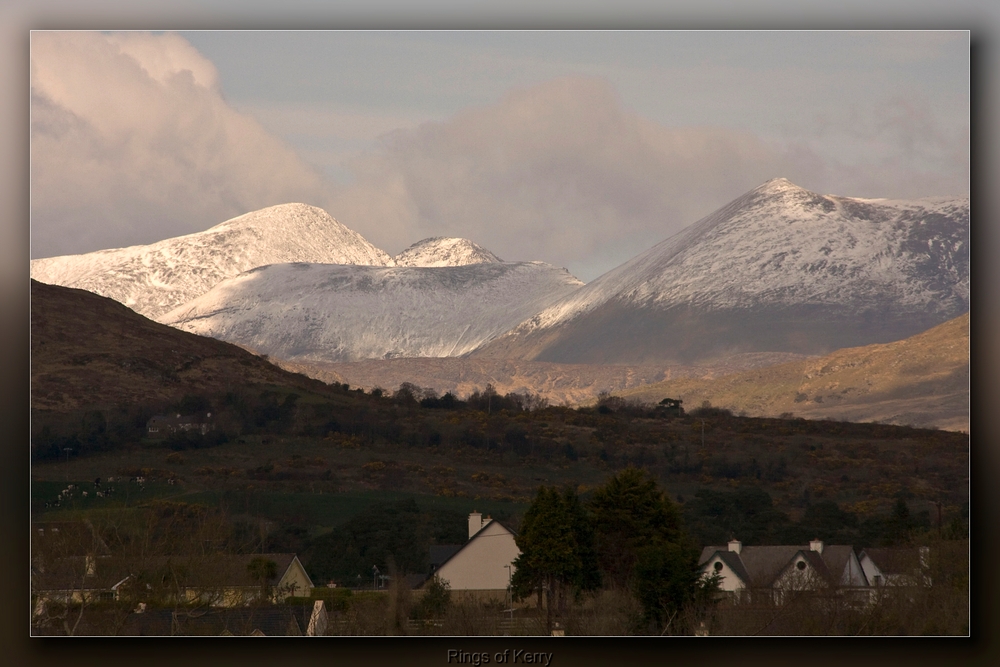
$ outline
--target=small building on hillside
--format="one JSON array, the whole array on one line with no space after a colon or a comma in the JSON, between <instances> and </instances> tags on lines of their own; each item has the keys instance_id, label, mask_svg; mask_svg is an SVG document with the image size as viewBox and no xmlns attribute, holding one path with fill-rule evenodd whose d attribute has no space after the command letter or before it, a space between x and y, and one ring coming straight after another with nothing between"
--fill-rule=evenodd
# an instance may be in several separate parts
<instances>
[{"instance_id":1,"label":"small building on hillside","mask_svg":"<svg viewBox=\"0 0 1000 667\"><path fill-rule=\"evenodd\" d=\"M475 511L469 515L469 539L464 545L442 545L431 549L432 570L430 577L437 577L447 582L452 591L506 593L515 568L513 562L521 553L515 542L515 533L498 521Z\"/></svg>"},{"instance_id":2,"label":"small building on hillside","mask_svg":"<svg viewBox=\"0 0 1000 667\"><path fill-rule=\"evenodd\" d=\"M699 562L701 576L707 578L718 574L720 589L736 601L769 600L780 603L791 594L804 591L844 594L866 599L870 590L869 581L852 546L844 545L825 545L819 540L812 540L808 546L785 545L769 546L743 546L738 540L732 540L725 546L708 546L703 549Z\"/></svg>"},{"instance_id":3,"label":"small building on hillside","mask_svg":"<svg viewBox=\"0 0 1000 667\"><path fill-rule=\"evenodd\" d=\"M668 398L661 399L655 409L656 413L672 417L681 417L685 414L682 405L683 401L679 399Z\"/></svg>"},{"instance_id":4,"label":"small building on hillside","mask_svg":"<svg viewBox=\"0 0 1000 667\"><path fill-rule=\"evenodd\" d=\"M215 428L211 412L188 415L175 414L171 415L154 415L147 423L147 433L153 437L165 437L173 433L195 431L203 435Z\"/></svg>"}]
</instances>

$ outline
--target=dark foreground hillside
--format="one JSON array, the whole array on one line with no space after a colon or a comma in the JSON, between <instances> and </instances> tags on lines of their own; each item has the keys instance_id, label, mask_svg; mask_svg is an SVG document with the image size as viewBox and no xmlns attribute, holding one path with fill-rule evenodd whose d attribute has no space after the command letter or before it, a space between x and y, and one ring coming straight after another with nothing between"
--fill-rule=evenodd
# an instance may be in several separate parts
<instances>
[{"instance_id":1,"label":"dark foreground hillside","mask_svg":"<svg viewBox=\"0 0 1000 667\"><path fill-rule=\"evenodd\" d=\"M283 370L236 346L213 339L194 335L151 321L116 301L86 291L45 284L31 280L31 409L63 412L85 408L107 408L164 403L178 400L189 393L214 393L238 386L272 384L294 387L322 388L324 384Z\"/></svg>"}]
</instances>

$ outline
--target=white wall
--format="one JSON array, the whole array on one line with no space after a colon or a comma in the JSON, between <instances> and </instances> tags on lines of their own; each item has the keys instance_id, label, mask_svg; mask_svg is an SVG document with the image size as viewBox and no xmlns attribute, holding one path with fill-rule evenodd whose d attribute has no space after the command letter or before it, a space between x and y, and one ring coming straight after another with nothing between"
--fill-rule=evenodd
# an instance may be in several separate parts
<instances>
[{"instance_id":1,"label":"white wall","mask_svg":"<svg viewBox=\"0 0 1000 667\"><path fill-rule=\"evenodd\" d=\"M728 565L717 556L708 561L702 570L703 575L706 579L716 572L715 567L716 562L722 563L722 568L718 573L720 576L719 590L726 591L735 591L744 588L743 582Z\"/></svg>"},{"instance_id":2,"label":"white wall","mask_svg":"<svg viewBox=\"0 0 1000 667\"><path fill-rule=\"evenodd\" d=\"M447 562L436 571L435 575L448 582L452 590L506 590L509 580L508 569L503 565L511 565L520 553L514 541L514 536L497 522L493 522L481 531Z\"/></svg>"}]
</instances>

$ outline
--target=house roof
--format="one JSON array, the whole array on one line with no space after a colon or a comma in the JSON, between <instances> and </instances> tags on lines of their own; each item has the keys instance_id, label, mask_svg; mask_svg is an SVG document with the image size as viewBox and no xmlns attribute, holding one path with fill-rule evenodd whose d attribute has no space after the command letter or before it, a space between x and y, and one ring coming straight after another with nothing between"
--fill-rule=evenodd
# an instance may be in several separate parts
<instances>
[{"instance_id":1,"label":"house roof","mask_svg":"<svg viewBox=\"0 0 1000 667\"><path fill-rule=\"evenodd\" d=\"M920 552L919 548L908 547L906 548L877 548L867 549L862 552L862 557L866 554L884 575L903 574L912 574L921 569Z\"/></svg>"},{"instance_id":2,"label":"house roof","mask_svg":"<svg viewBox=\"0 0 1000 667\"><path fill-rule=\"evenodd\" d=\"M190 415L170 414L163 414L155 415L148 420L147 426L159 424L172 424L176 425L183 424L201 424L211 422L211 412L199 413Z\"/></svg>"},{"instance_id":3,"label":"house roof","mask_svg":"<svg viewBox=\"0 0 1000 667\"><path fill-rule=\"evenodd\" d=\"M120 560L109 557L72 556L47 562L36 563L32 568L32 586L35 591L108 591L128 577L130 573Z\"/></svg>"},{"instance_id":4,"label":"house roof","mask_svg":"<svg viewBox=\"0 0 1000 667\"><path fill-rule=\"evenodd\" d=\"M828 586L835 587L839 584L839 580L829 568L822 555L818 552L810 550L802 550L801 555L812 568L824 581Z\"/></svg>"},{"instance_id":5,"label":"house roof","mask_svg":"<svg viewBox=\"0 0 1000 667\"><path fill-rule=\"evenodd\" d=\"M152 563L154 569L170 568L173 574L178 577L179 585L192 587L207 586L244 586L257 584L251 573L251 565L256 560L261 559L276 563L275 574L267 583L272 586L277 585L296 559L296 554L288 553L271 553L267 554L242 554L238 555L220 554L190 557L179 556L171 557L161 557Z\"/></svg>"},{"instance_id":6,"label":"house roof","mask_svg":"<svg viewBox=\"0 0 1000 667\"><path fill-rule=\"evenodd\" d=\"M459 544L453 545L431 545L429 551L429 559L432 570L435 569L445 562L455 553L461 549L463 545Z\"/></svg>"},{"instance_id":7,"label":"house roof","mask_svg":"<svg viewBox=\"0 0 1000 667\"><path fill-rule=\"evenodd\" d=\"M828 545L823 548L822 558L831 574L835 579L834 584L840 586L840 578L847 567L849 561L854 551L854 547L849 545Z\"/></svg>"},{"instance_id":8,"label":"house roof","mask_svg":"<svg viewBox=\"0 0 1000 667\"><path fill-rule=\"evenodd\" d=\"M83 556L89 554L102 556L111 554L109 549L90 521L53 521L51 522L36 522L32 524L32 537L31 541L33 555L51 558L59 558L73 556Z\"/></svg>"},{"instance_id":9,"label":"house roof","mask_svg":"<svg viewBox=\"0 0 1000 667\"><path fill-rule=\"evenodd\" d=\"M717 554L748 586L765 588L770 587L800 553L814 570L831 586L839 585L841 575L854 548L848 545L825 545L822 553L810 550L809 546L787 545L774 545L772 546L743 546L739 554L729 550L727 546L708 546L703 548L699 561L699 566L703 566Z\"/></svg>"}]
</instances>

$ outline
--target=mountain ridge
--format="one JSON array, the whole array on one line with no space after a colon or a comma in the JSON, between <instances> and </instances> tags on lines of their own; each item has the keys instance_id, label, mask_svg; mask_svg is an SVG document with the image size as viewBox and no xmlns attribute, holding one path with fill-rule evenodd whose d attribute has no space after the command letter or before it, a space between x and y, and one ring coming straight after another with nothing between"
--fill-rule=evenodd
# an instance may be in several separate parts
<instances>
[{"instance_id":1,"label":"mountain ridge","mask_svg":"<svg viewBox=\"0 0 1000 667\"><path fill-rule=\"evenodd\" d=\"M919 200L865 200L812 193L783 179L772 179L597 279L523 323L475 354L567 363L638 363L700 359L741 352L770 351L822 354L834 349L904 338L969 310L969 205L967 197L942 197Z\"/></svg>"},{"instance_id":2,"label":"mountain ridge","mask_svg":"<svg viewBox=\"0 0 1000 667\"><path fill-rule=\"evenodd\" d=\"M461 356L470 352L583 284L566 271L541 262L485 263L443 267L372 267L297 263L259 267L217 284L212 290L161 317L160 321L190 332L220 338L285 360L348 361L370 358Z\"/></svg>"},{"instance_id":3,"label":"mountain ridge","mask_svg":"<svg viewBox=\"0 0 1000 667\"><path fill-rule=\"evenodd\" d=\"M344 264L393 265L393 258L319 208L299 203L292 203L265 208L230 219L201 232L166 239L152 244L97 251L90 253L31 260L31 277L45 283L78 288L115 299L143 315L154 318L202 294L221 281L262 265L295 261L309 261Z\"/></svg>"}]
</instances>

